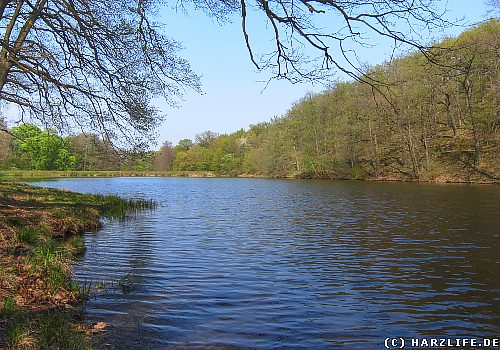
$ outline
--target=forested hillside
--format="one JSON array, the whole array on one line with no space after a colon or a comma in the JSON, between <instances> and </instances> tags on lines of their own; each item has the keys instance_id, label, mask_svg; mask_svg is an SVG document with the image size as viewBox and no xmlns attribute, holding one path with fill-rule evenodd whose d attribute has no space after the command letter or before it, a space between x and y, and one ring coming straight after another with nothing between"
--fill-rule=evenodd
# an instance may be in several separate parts
<instances>
[{"instance_id":1,"label":"forested hillside","mask_svg":"<svg viewBox=\"0 0 500 350\"><path fill-rule=\"evenodd\" d=\"M307 96L293 105L284 116L243 129L231 134L220 135L210 131L201 132L195 140L183 139L175 147L167 140L158 152L131 151L123 153L116 152L110 143L94 135L58 136L54 130L45 130L26 124L11 129L10 134L0 131L0 167L4 169L73 170L210 171L220 175L319 178L475 182L500 182L500 20L494 19L464 33L457 38L449 38L437 44L434 50L423 53L419 52L367 69L364 82L338 82L323 93Z\"/></svg>"},{"instance_id":2,"label":"forested hillside","mask_svg":"<svg viewBox=\"0 0 500 350\"><path fill-rule=\"evenodd\" d=\"M500 22L497 18L465 32L457 38L449 38L436 45L437 49L424 53L415 53L369 69L365 82L339 82L323 93L307 96L293 106L284 116L229 135L219 135L208 132L200 135L196 143L184 139L175 147L165 143L156 162L158 170L205 170L232 175L240 174L285 177L379 179L438 181L474 181L485 182L498 181L500 176Z\"/></svg>"}]
</instances>

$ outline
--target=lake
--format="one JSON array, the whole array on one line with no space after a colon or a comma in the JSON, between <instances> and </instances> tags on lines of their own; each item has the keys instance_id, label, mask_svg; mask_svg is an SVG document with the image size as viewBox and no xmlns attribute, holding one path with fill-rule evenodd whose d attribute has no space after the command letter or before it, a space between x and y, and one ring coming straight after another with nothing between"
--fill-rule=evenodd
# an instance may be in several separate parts
<instances>
[{"instance_id":1,"label":"lake","mask_svg":"<svg viewBox=\"0 0 500 350\"><path fill-rule=\"evenodd\" d=\"M500 186L356 182L351 181L169 178L100 178L96 179L61 179L35 183L39 185L90 193L113 193L124 197L154 199L158 205L155 210L143 212L122 221L106 221L98 233L85 235L86 253L74 264L75 279L101 287L92 293L86 307L88 323L105 322L110 325L102 340L109 348L152 349L382 349L386 337L499 337L500 330Z\"/></svg>"}]
</instances>

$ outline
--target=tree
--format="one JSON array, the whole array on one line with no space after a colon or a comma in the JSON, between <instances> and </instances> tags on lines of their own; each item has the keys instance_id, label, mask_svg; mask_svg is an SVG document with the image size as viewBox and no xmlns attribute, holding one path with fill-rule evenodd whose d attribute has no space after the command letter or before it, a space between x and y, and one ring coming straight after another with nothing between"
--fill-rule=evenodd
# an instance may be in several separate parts
<instances>
[{"instance_id":1,"label":"tree","mask_svg":"<svg viewBox=\"0 0 500 350\"><path fill-rule=\"evenodd\" d=\"M153 162L154 170L159 171L168 171L172 170L173 164L175 158L174 151L171 141L165 141L161 147Z\"/></svg>"},{"instance_id":2,"label":"tree","mask_svg":"<svg viewBox=\"0 0 500 350\"><path fill-rule=\"evenodd\" d=\"M119 170L121 166L124 162L123 158L123 154L119 154L112 146L109 141L100 139L96 134L79 134L66 137L66 140L72 153L77 157L76 169L81 170Z\"/></svg>"},{"instance_id":3,"label":"tree","mask_svg":"<svg viewBox=\"0 0 500 350\"><path fill-rule=\"evenodd\" d=\"M175 150L186 151L193 147L193 143L191 139L183 139L179 141L177 146L175 148L177 149Z\"/></svg>"},{"instance_id":4,"label":"tree","mask_svg":"<svg viewBox=\"0 0 500 350\"><path fill-rule=\"evenodd\" d=\"M289 79L293 81L300 79L316 79L330 73L329 68L335 68L354 78L370 82L369 77L365 76L355 52L357 47L370 46L373 42L373 34L378 39L384 39L397 45L404 44L421 51L427 55L427 46L421 42L422 32L449 25L442 17L444 11L436 6L441 2L436 0L390 0L366 1L304 0L297 1L275 0L254 0L253 5L247 0L241 0L242 29L251 60L257 68L270 67L274 69L276 77ZM263 54L259 60L254 53L247 23L248 8L255 8L265 15L274 45L274 52ZM311 48L318 53L315 57L310 58L309 54Z\"/></svg>"},{"instance_id":5,"label":"tree","mask_svg":"<svg viewBox=\"0 0 500 350\"><path fill-rule=\"evenodd\" d=\"M4 163L12 154L13 144L13 136L8 133L2 130L7 129L7 128L6 124L3 119L0 118L0 163Z\"/></svg>"},{"instance_id":6,"label":"tree","mask_svg":"<svg viewBox=\"0 0 500 350\"><path fill-rule=\"evenodd\" d=\"M221 135L209 142L200 142L206 138L197 137L197 145L185 139L175 149L176 158L173 167L177 170L204 170L222 174L263 174L271 176L282 176L391 179L476 181L482 179L497 181L499 177L498 154L500 147L500 20L492 19L454 38L448 38L440 43L435 56L443 64L433 65L418 51L366 70L366 74L383 83L378 90L360 82L338 82L325 92L318 94L309 94L294 104L284 116L274 118L269 122L251 126L250 130Z\"/></svg>"},{"instance_id":7,"label":"tree","mask_svg":"<svg viewBox=\"0 0 500 350\"><path fill-rule=\"evenodd\" d=\"M210 145L219 135L218 133L210 131L205 131L201 133L196 135L195 138L196 144L202 147L209 147Z\"/></svg>"},{"instance_id":8,"label":"tree","mask_svg":"<svg viewBox=\"0 0 500 350\"><path fill-rule=\"evenodd\" d=\"M177 56L179 45L162 34L153 20L161 0L1 0L0 5L0 25L1 43L0 62L0 99L18 105L23 114L59 128L78 128L97 130L108 139L114 139L120 135L140 141L151 132L162 117L150 102L160 95L173 104L185 87L199 89L199 81L187 62ZM215 0L197 1L184 0L181 4L190 3L218 18L226 17L233 12L238 14L251 61L259 68L272 68L276 78L296 79L315 79L331 72L330 68L336 68L355 78L364 76L353 53L356 45L370 44L370 33L393 42L413 46L425 52L425 46L420 42L421 30L446 25L437 6L439 0L390 0L368 1L302 0L297 1L277 0ZM270 35L274 43L273 48L265 47L262 56L255 52L259 47L253 41L250 16L259 16L267 21ZM339 25L324 26L321 21ZM404 31L399 28L402 22L407 27Z\"/></svg>"},{"instance_id":9,"label":"tree","mask_svg":"<svg viewBox=\"0 0 500 350\"><path fill-rule=\"evenodd\" d=\"M173 104L183 87L199 88L199 78L191 72L188 62L176 56L179 45L159 32L151 17L158 1L128 0L38 0L34 1L18 0L2 0L0 4L0 29L1 41L0 64L0 99L18 105L23 114L60 128L78 128L97 130L109 140L121 135L139 142L154 129L161 117L151 103L153 97L163 96Z\"/></svg>"},{"instance_id":10,"label":"tree","mask_svg":"<svg viewBox=\"0 0 500 350\"><path fill-rule=\"evenodd\" d=\"M52 130L48 129L43 131L34 125L26 124L22 124L18 127L12 128L12 132L17 139L17 151L26 154L30 160L31 168L37 170L69 170L76 164L76 158L68 149L66 142Z\"/></svg>"},{"instance_id":11,"label":"tree","mask_svg":"<svg viewBox=\"0 0 500 350\"><path fill-rule=\"evenodd\" d=\"M488 0L486 3L494 10L495 10L499 11L500 9L500 0Z\"/></svg>"}]
</instances>

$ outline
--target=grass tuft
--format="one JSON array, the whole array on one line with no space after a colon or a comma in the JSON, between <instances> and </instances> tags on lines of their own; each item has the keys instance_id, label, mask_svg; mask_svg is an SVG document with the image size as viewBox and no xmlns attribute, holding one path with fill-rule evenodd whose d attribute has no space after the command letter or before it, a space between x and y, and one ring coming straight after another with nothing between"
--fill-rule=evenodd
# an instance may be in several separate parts
<instances>
[{"instance_id":1,"label":"grass tuft","mask_svg":"<svg viewBox=\"0 0 500 350\"><path fill-rule=\"evenodd\" d=\"M85 250L84 239L80 236L73 236L64 242L65 248L72 256L77 256L83 254Z\"/></svg>"},{"instance_id":2,"label":"grass tuft","mask_svg":"<svg viewBox=\"0 0 500 350\"><path fill-rule=\"evenodd\" d=\"M36 187L15 183L0 181L0 349L5 345L9 349L91 349L92 345L83 332L74 329L74 319L81 316L74 307L88 299L88 289L79 287L77 281L71 281L71 257L84 252L84 243L81 234L99 227L99 218L103 216L120 219L144 209L154 209L153 201L135 200L125 200L115 196L105 196L74 193L70 191ZM129 285L124 283L125 289Z\"/></svg>"},{"instance_id":3,"label":"grass tuft","mask_svg":"<svg viewBox=\"0 0 500 350\"><path fill-rule=\"evenodd\" d=\"M22 244L27 245L32 245L36 243L39 239L39 232L36 228L30 227L23 227L18 230L18 231L16 235L17 240Z\"/></svg>"}]
</instances>

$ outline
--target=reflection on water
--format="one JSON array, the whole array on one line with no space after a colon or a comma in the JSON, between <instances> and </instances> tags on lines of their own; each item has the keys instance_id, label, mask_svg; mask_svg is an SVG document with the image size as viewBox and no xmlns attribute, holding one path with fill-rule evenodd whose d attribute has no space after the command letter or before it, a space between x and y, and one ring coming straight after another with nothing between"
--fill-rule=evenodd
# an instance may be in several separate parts
<instances>
[{"instance_id":1,"label":"reflection on water","mask_svg":"<svg viewBox=\"0 0 500 350\"><path fill-rule=\"evenodd\" d=\"M87 304L88 322L106 321L112 325L104 339L116 348L180 349L311 348L380 349L384 338L391 336L453 336L496 337L500 332L500 188L492 186L479 186L237 179L114 178L57 180L40 184L88 192L115 193L125 196L153 198L160 204L156 211L143 213L132 219L121 222L107 222L100 232L85 236L87 251L73 269L78 279L104 283L108 289L97 292ZM125 277L131 286L125 290L119 284Z\"/></svg>"}]
</instances>

